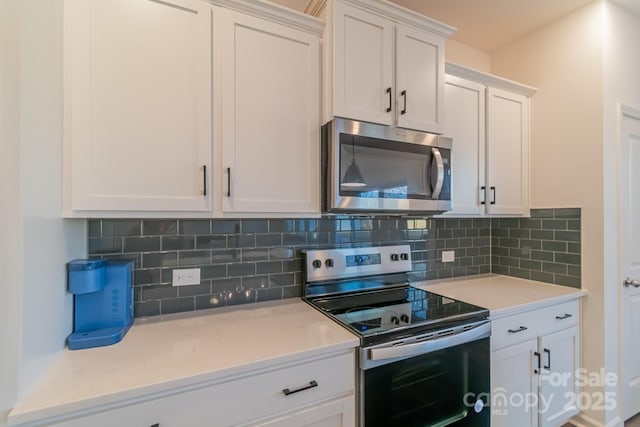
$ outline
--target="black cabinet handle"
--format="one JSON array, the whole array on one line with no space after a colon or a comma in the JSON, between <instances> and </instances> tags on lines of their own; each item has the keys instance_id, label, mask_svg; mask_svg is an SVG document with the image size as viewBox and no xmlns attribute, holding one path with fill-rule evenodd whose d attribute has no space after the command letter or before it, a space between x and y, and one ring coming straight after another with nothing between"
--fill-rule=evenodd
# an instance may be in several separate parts
<instances>
[{"instance_id":1,"label":"black cabinet handle","mask_svg":"<svg viewBox=\"0 0 640 427\"><path fill-rule=\"evenodd\" d=\"M388 106L386 110L386 112L391 112L392 110L392 102L391 87L390 87L386 89L386 93L388 94L388 99L389 101Z\"/></svg>"},{"instance_id":2,"label":"black cabinet handle","mask_svg":"<svg viewBox=\"0 0 640 427\"><path fill-rule=\"evenodd\" d=\"M401 113L402 115L406 114L407 95L406 90L405 89L401 92L401 96L403 96L403 110L402 108Z\"/></svg>"},{"instance_id":3,"label":"black cabinet handle","mask_svg":"<svg viewBox=\"0 0 640 427\"><path fill-rule=\"evenodd\" d=\"M231 197L231 171L230 167L227 167L227 197Z\"/></svg>"},{"instance_id":4,"label":"black cabinet handle","mask_svg":"<svg viewBox=\"0 0 640 427\"><path fill-rule=\"evenodd\" d=\"M490 188L493 193L493 198L490 204L495 205L496 203L496 188L495 186L491 186Z\"/></svg>"},{"instance_id":5,"label":"black cabinet handle","mask_svg":"<svg viewBox=\"0 0 640 427\"><path fill-rule=\"evenodd\" d=\"M207 194L207 177L206 170L207 166L205 165L203 165L203 195L206 196Z\"/></svg>"},{"instance_id":6,"label":"black cabinet handle","mask_svg":"<svg viewBox=\"0 0 640 427\"><path fill-rule=\"evenodd\" d=\"M483 198L480 203L481 205L485 205L486 203L486 186L481 186L481 190L483 194Z\"/></svg>"},{"instance_id":7,"label":"black cabinet handle","mask_svg":"<svg viewBox=\"0 0 640 427\"><path fill-rule=\"evenodd\" d=\"M534 357L538 358L537 359L537 369L534 369L534 373L539 374L541 369L541 357L540 353L536 351L535 353L534 351Z\"/></svg>"},{"instance_id":8,"label":"black cabinet handle","mask_svg":"<svg viewBox=\"0 0 640 427\"><path fill-rule=\"evenodd\" d=\"M511 329L508 329L508 332L511 333L518 333L526 330L529 328L522 326L519 327L519 328L515 330Z\"/></svg>"},{"instance_id":9,"label":"black cabinet handle","mask_svg":"<svg viewBox=\"0 0 640 427\"><path fill-rule=\"evenodd\" d=\"M289 395L303 391L308 389L313 388L318 386L318 384L315 380L311 380L308 385L299 388L294 390L290 390L289 388L286 388L282 390L285 396L289 396Z\"/></svg>"},{"instance_id":10,"label":"black cabinet handle","mask_svg":"<svg viewBox=\"0 0 640 427\"><path fill-rule=\"evenodd\" d=\"M566 313L562 316L555 316L556 319L561 320L562 320L572 317L572 314Z\"/></svg>"},{"instance_id":11,"label":"black cabinet handle","mask_svg":"<svg viewBox=\"0 0 640 427\"><path fill-rule=\"evenodd\" d=\"M547 358L548 362L547 365L543 366L543 368L550 370L551 368L551 361L550 350L545 348L544 350L543 348L543 352L547 354L548 360Z\"/></svg>"}]
</instances>

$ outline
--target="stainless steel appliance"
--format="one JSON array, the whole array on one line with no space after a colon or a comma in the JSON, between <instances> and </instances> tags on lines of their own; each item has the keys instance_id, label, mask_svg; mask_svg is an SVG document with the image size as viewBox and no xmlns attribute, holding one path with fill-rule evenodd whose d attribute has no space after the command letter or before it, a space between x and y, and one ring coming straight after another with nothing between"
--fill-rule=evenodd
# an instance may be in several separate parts
<instances>
[{"instance_id":1,"label":"stainless steel appliance","mask_svg":"<svg viewBox=\"0 0 640 427\"><path fill-rule=\"evenodd\" d=\"M490 425L489 400L490 382L489 347L490 325L486 309L419 289L410 285L407 274L411 269L410 245L349 248L306 251L304 300L358 336L361 344L358 353L357 397L359 426L374 427L421 427L466 426L481 427Z\"/></svg>"},{"instance_id":2,"label":"stainless steel appliance","mask_svg":"<svg viewBox=\"0 0 640 427\"><path fill-rule=\"evenodd\" d=\"M429 214L440 213L451 209L451 157L452 139L438 135L337 118L322 126L323 211L338 213L364 213Z\"/></svg>"}]
</instances>

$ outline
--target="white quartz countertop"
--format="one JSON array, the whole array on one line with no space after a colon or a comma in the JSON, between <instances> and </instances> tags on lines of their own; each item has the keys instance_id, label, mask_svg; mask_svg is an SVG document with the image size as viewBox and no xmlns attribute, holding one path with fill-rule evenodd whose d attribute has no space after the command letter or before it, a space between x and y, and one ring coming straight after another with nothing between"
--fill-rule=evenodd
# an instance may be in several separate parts
<instances>
[{"instance_id":1,"label":"white quartz countertop","mask_svg":"<svg viewBox=\"0 0 640 427\"><path fill-rule=\"evenodd\" d=\"M417 287L450 298L459 300L486 308L490 310L490 317L494 319L500 317L536 308L541 308L546 306L576 299L587 295L584 290L558 285L550 284L507 276L490 274L484 275L411 283Z\"/></svg>"},{"instance_id":2,"label":"white quartz countertop","mask_svg":"<svg viewBox=\"0 0 640 427\"><path fill-rule=\"evenodd\" d=\"M276 302L253 304L230 309L217 309L205 314L151 322L137 321L121 342L111 346L80 350L64 350L27 396L19 402L9 415L9 423L13 425L56 416L97 406L109 405L147 395L179 388L188 388L199 383L216 381L237 374L359 346L357 337L302 301L293 299Z\"/></svg>"},{"instance_id":3,"label":"white quartz countertop","mask_svg":"<svg viewBox=\"0 0 640 427\"><path fill-rule=\"evenodd\" d=\"M32 423L69 413L83 412L94 407L109 407L150 395L165 393L172 390L184 390L201 384L219 381L255 370L353 348L359 345L358 338L299 299L212 310L202 314L189 314L161 320L138 320L120 343L111 346L72 351L64 350L45 374L24 399L19 402L9 415L9 424ZM417 287L445 296L488 308L492 319L583 297L587 292L577 289L499 275L481 275L469 277L413 283Z\"/></svg>"}]
</instances>

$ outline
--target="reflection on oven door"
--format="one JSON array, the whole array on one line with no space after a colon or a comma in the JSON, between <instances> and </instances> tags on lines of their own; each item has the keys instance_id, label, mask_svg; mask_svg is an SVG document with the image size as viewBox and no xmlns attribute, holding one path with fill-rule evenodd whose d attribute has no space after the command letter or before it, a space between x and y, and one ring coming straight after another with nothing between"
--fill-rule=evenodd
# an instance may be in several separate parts
<instances>
[{"instance_id":1,"label":"reflection on oven door","mask_svg":"<svg viewBox=\"0 0 640 427\"><path fill-rule=\"evenodd\" d=\"M361 371L362 394L361 399L361 426L372 427L442 427L446 426L467 427L488 427L490 423L489 392L489 338L484 339Z\"/></svg>"}]
</instances>

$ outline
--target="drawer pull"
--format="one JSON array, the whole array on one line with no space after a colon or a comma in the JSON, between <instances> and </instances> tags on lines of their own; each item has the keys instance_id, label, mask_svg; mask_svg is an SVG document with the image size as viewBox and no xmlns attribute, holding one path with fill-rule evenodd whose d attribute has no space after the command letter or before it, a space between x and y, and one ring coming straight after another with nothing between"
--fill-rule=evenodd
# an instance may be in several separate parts
<instances>
[{"instance_id":1,"label":"drawer pull","mask_svg":"<svg viewBox=\"0 0 640 427\"><path fill-rule=\"evenodd\" d=\"M534 352L534 356L537 360L537 368L534 368L534 373L539 374L540 374L541 370L541 356L539 352L535 351Z\"/></svg>"},{"instance_id":2,"label":"drawer pull","mask_svg":"<svg viewBox=\"0 0 640 427\"><path fill-rule=\"evenodd\" d=\"M572 314L566 313L562 316L555 316L556 319L561 320L562 320L572 317Z\"/></svg>"},{"instance_id":3,"label":"drawer pull","mask_svg":"<svg viewBox=\"0 0 640 427\"><path fill-rule=\"evenodd\" d=\"M529 328L522 326L518 327L520 328L514 330L512 329L508 329L508 332L511 333L518 333L526 330Z\"/></svg>"},{"instance_id":4,"label":"drawer pull","mask_svg":"<svg viewBox=\"0 0 640 427\"><path fill-rule=\"evenodd\" d=\"M291 390L288 388L283 389L282 391L284 394L286 396L303 391L308 389L313 388L318 386L318 384L315 380L311 380L308 385L299 388L294 390Z\"/></svg>"},{"instance_id":5,"label":"drawer pull","mask_svg":"<svg viewBox=\"0 0 640 427\"><path fill-rule=\"evenodd\" d=\"M547 358L548 362L547 365L544 365L543 368L549 370L551 369L551 355L550 350L545 348L543 351L546 355L547 353L548 360Z\"/></svg>"}]
</instances>

